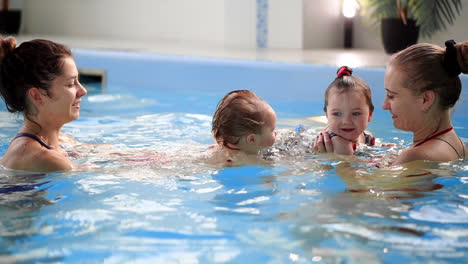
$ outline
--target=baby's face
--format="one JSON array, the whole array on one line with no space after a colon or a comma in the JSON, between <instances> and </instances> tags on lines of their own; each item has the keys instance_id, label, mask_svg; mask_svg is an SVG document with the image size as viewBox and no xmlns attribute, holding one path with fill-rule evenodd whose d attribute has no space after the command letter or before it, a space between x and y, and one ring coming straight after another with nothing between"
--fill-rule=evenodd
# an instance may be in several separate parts
<instances>
[{"instance_id":1,"label":"baby's face","mask_svg":"<svg viewBox=\"0 0 468 264\"><path fill-rule=\"evenodd\" d=\"M328 128L333 132L351 141L357 141L359 137L364 131L371 120L372 114L367 103L364 95L357 91L350 91L339 93L335 89L331 89L328 95L328 104L326 114L328 121Z\"/></svg>"}]
</instances>

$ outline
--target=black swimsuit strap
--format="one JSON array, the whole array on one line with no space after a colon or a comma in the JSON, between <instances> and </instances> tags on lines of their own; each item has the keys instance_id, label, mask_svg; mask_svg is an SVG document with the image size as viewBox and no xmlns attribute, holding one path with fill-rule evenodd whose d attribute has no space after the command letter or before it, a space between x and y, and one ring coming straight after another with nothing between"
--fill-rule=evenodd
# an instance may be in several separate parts
<instances>
[{"instance_id":1,"label":"black swimsuit strap","mask_svg":"<svg viewBox=\"0 0 468 264\"><path fill-rule=\"evenodd\" d=\"M464 161L466 156L465 155L465 145L461 139L460 138L459 136L458 138L462 146L463 154L463 161Z\"/></svg>"},{"instance_id":2,"label":"black swimsuit strap","mask_svg":"<svg viewBox=\"0 0 468 264\"><path fill-rule=\"evenodd\" d=\"M465 158L464 145L462 142L463 152L463 157L459 154L455 147L446 140L441 138L432 138L435 139L440 140L446 143L456 152L457 156L461 159L463 158L464 161ZM462 140L460 139L459 139L460 141Z\"/></svg>"},{"instance_id":3,"label":"black swimsuit strap","mask_svg":"<svg viewBox=\"0 0 468 264\"><path fill-rule=\"evenodd\" d=\"M52 149L52 147L51 147L45 143L39 138L36 136L32 134L26 133L18 133L13 139L13 140L20 137L27 137L32 139L36 141L44 147L48 149Z\"/></svg>"}]
</instances>

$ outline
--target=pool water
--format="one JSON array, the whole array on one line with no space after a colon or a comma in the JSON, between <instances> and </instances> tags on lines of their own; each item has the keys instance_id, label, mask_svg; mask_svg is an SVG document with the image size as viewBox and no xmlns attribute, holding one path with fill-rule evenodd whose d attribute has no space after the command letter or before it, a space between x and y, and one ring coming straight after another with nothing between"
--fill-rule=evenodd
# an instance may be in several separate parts
<instances>
[{"instance_id":1,"label":"pool water","mask_svg":"<svg viewBox=\"0 0 468 264\"><path fill-rule=\"evenodd\" d=\"M81 155L72 159L84 167L70 172L35 174L0 170L0 263L47 263L52 262L81 263L367 263L460 263L466 261L468 252L468 163L431 164L431 169L419 169L421 177L403 177L404 167L381 171L364 163L348 168L345 163L310 154L302 144L285 147L287 138L295 137L306 142L324 126L308 117L321 115L322 104L318 101L297 100L291 105L291 101L268 100L278 113L279 141L265 164L218 168L200 161L212 141L210 133L212 112L225 91L131 91L131 86L111 87L106 94L92 93L82 102L80 119L66 125L63 130L81 142L100 145L76 148ZM407 145L411 135L394 129L387 113L378 108L369 129L383 141ZM21 120L3 110L0 114L0 156L4 154L10 140L21 124ZM468 142L467 118L456 116L453 124L464 142ZM358 169L359 183L353 186L339 172ZM396 151L376 147L362 152L378 155ZM307 130L299 134L293 130L301 123ZM269 97L260 91L259 96Z\"/></svg>"}]
</instances>

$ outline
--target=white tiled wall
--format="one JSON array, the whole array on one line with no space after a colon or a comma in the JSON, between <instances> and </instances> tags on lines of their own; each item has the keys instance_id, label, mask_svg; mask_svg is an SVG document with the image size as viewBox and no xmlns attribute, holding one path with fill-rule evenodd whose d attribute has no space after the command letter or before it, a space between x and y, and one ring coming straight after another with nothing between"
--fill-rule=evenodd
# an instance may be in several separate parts
<instances>
[{"instance_id":1,"label":"white tiled wall","mask_svg":"<svg viewBox=\"0 0 468 264\"><path fill-rule=\"evenodd\" d=\"M94 36L121 39L162 40L224 43L225 18L224 13L224 1L216 0L96 0L25 0L24 7L24 33L33 34L52 34L76 36Z\"/></svg>"},{"instance_id":2,"label":"white tiled wall","mask_svg":"<svg viewBox=\"0 0 468 264\"><path fill-rule=\"evenodd\" d=\"M304 0L303 11L303 26L304 28L303 33L304 39L303 46L306 49L321 48L340 48L343 42L343 20L340 9L341 7L340 1L320 0Z\"/></svg>"},{"instance_id":3,"label":"white tiled wall","mask_svg":"<svg viewBox=\"0 0 468 264\"><path fill-rule=\"evenodd\" d=\"M226 0L224 8L224 23L225 31L224 35L225 45L229 47L254 48L256 44L256 8L255 1L251 0Z\"/></svg>"},{"instance_id":4,"label":"white tiled wall","mask_svg":"<svg viewBox=\"0 0 468 264\"><path fill-rule=\"evenodd\" d=\"M268 47L275 48L303 48L303 15L302 11L303 7L303 0L269 0L269 19L268 23L269 33L268 37L269 37Z\"/></svg>"},{"instance_id":5,"label":"white tiled wall","mask_svg":"<svg viewBox=\"0 0 468 264\"><path fill-rule=\"evenodd\" d=\"M256 0L15 0L10 3L11 8L20 7L23 11L22 33L79 37L95 37L115 39L153 41L161 40L216 45L220 44L228 47L251 48L256 47ZM340 48L342 44L343 20L340 9L341 0L268 0L268 48L324 49L329 48ZM447 39L453 38L459 41L468 40L468 0L462 0L464 8L463 13L447 31L437 33L430 39L420 39L423 41L441 44ZM354 44L355 48L382 49L379 31L372 32L369 26L360 22L360 17L355 17Z\"/></svg>"}]
</instances>

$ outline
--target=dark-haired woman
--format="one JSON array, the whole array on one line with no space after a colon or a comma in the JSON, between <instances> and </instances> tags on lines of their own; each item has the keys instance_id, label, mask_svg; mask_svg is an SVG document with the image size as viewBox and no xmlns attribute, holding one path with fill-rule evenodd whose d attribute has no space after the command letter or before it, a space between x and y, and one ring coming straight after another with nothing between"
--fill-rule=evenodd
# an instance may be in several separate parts
<instances>
[{"instance_id":1,"label":"dark-haired woman","mask_svg":"<svg viewBox=\"0 0 468 264\"><path fill-rule=\"evenodd\" d=\"M414 45L392 56L388 65L385 76L385 84L386 96L382 107L391 113L394 126L399 129L413 133L413 145L403 150L392 164L401 164L417 160L423 160L443 162L450 161L464 160L468 149L453 129L450 114L450 110L458 100L461 92L461 83L459 73L468 73L468 42L457 44L453 41L447 41L445 49L435 45L425 43Z\"/></svg>"},{"instance_id":2,"label":"dark-haired woman","mask_svg":"<svg viewBox=\"0 0 468 264\"><path fill-rule=\"evenodd\" d=\"M11 37L6 38L0 38L0 92L9 112L16 113L22 113L24 117L24 122L17 134L13 139L0 162L5 168L39 172L45 172L67 170L73 168L73 164L66 153L60 145L66 137L60 132L63 125L78 118L80 114L80 105L82 97L88 92L78 81L78 71L70 50L66 46L46 40L37 39L26 42L16 47L16 40Z\"/></svg>"}]
</instances>

